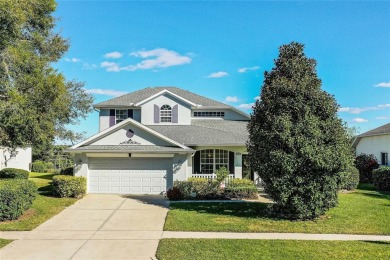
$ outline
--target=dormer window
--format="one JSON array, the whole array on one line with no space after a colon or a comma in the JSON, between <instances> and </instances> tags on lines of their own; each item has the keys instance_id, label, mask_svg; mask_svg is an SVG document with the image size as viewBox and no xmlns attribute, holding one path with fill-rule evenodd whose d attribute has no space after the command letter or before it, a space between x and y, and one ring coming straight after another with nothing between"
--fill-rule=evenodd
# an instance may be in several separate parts
<instances>
[{"instance_id":1,"label":"dormer window","mask_svg":"<svg viewBox=\"0 0 390 260\"><path fill-rule=\"evenodd\" d=\"M128 117L128 111L127 109L123 110L116 109L115 111L115 115L116 123L117 124L127 119Z\"/></svg>"},{"instance_id":2,"label":"dormer window","mask_svg":"<svg viewBox=\"0 0 390 260\"><path fill-rule=\"evenodd\" d=\"M160 109L160 122L170 122L168 123L172 122L172 108L168 105L163 105Z\"/></svg>"}]
</instances>

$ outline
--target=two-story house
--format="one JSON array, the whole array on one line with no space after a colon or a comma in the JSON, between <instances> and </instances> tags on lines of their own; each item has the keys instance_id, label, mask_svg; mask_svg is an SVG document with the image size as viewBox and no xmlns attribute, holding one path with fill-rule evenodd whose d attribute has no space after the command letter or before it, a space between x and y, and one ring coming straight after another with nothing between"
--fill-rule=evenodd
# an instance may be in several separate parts
<instances>
[{"instance_id":1,"label":"two-story house","mask_svg":"<svg viewBox=\"0 0 390 260\"><path fill-rule=\"evenodd\" d=\"M93 105L100 111L99 122L100 132L84 141L70 148L68 152L75 154L75 176L86 176L88 184L88 193L107 193L160 194L172 186L174 180L185 180L190 177L212 177L216 170L223 166L229 170L231 178L242 178L245 157L247 153L245 144L248 138L247 124L250 117L245 113L233 107L176 87L155 87L143 89Z\"/></svg>"}]
</instances>

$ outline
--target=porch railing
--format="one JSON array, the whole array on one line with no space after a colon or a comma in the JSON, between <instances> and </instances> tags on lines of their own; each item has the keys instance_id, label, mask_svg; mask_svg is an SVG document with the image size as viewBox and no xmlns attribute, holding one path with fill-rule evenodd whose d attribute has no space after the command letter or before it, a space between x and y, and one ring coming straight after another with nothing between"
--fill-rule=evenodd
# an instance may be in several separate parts
<instances>
[{"instance_id":1,"label":"porch railing","mask_svg":"<svg viewBox=\"0 0 390 260\"><path fill-rule=\"evenodd\" d=\"M202 178L210 180L216 179L217 175L213 173L211 174L192 174L191 177L194 178ZM227 185L230 181L230 180L234 179L234 174L229 174L227 178L225 180L225 185Z\"/></svg>"}]
</instances>

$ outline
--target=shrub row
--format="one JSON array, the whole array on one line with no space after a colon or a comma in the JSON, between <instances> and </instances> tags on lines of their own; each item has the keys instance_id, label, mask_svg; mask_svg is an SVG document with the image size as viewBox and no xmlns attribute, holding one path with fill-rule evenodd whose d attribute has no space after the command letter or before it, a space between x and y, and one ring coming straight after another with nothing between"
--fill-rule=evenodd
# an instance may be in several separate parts
<instances>
[{"instance_id":1,"label":"shrub row","mask_svg":"<svg viewBox=\"0 0 390 260\"><path fill-rule=\"evenodd\" d=\"M21 169L11 168L6 168L0 171L0 179L28 179L29 176L29 172L25 170Z\"/></svg>"},{"instance_id":2,"label":"shrub row","mask_svg":"<svg viewBox=\"0 0 390 260\"><path fill-rule=\"evenodd\" d=\"M57 175L59 176L54 176L52 180L53 194L54 195L58 197L71 197L78 198L83 196L86 192L86 184L87 182L85 177L80 177L61 175Z\"/></svg>"},{"instance_id":3,"label":"shrub row","mask_svg":"<svg viewBox=\"0 0 390 260\"><path fill-rule=\"evenodd\" d=\"M356 189L359 183L359 172L357 168L353 166L351 166L345 171L340 173L340 189L343 190L351 190Z\"/></svg>"},{"instance_id":4,"label":"shrub row","mask_svg":"<svg viewBox=\"0 0 390 260\"><path fill-rule=\"evenodd\" d=\"M41 161L37 160L32 163L31 170L33 172L43 173L50 172L54 172L54 164L51 162L46 162L48 163Z\"/></svg>"},{"instance_id":5,"label":"shrub row","mask_svg":"<svg viewBox=\"0 0 390 260\"><path fill-rule=\"evenodd\" d=\"M167 197L171 200L196 199L215 199L246 198L256 198L257 194L257 188L251 180L243 179L235 179L231 180L226 188L221 188L219 180L209 180L201 178L190 178L186 181L175 181L173 187L167 191Z\"/></svg>"},{"instance_id":6,"label":"shrub row","mask_svg":"<svg viewBox=\"0 0 390 260\"><path fill-rule=\"evenodd\" d=\"M362 183L373 183L373 179L372 174L373 170L378 168L379 164L376 158L373 154L361 154L355 158L355 165L359 172L359 176L361 184Z\"/></svg>"},{"instance_id":7,"label":"shrub row","mask_svg":"<svg viewBox=\"0 0 390 260\"><path fill-rule=\"evenodd\" d=\"M37 192L37 186L31 181L24 179L10 179L8 180L0 180L0 221L8 220L12 220L16 219L23 214L23 212L29 208L34 200L36 196Z\"/></svg>"},{"instance_id":8,"label":"shrub row","mask_svg":"<svg viewBox=\"0 0 390 260\"><path fill-rule=\"evenodd\" d=\"M373 171L373 179L374 185L378 191L390 191L390 166L381 166L381 167Z\"/></svg>"}]
</instances>

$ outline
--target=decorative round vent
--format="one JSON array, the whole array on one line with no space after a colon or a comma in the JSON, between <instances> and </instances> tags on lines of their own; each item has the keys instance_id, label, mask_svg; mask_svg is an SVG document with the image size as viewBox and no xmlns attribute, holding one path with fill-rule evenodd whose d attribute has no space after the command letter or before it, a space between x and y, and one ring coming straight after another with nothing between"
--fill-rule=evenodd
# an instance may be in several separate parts
<instances>
[{"instance_id":1,"label":"decorative round vent","mask_svg":"<svg viewBox=\"0 0 390 260\"><path fill-rule=\"evenodd\" d=\"M126 136L129 138L132 138L134 135L134 131L131 129L130 129L126 132Z\"/></svg>"}]
</instances>

